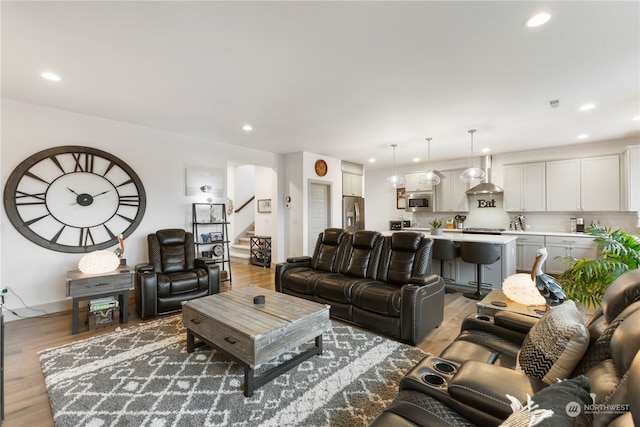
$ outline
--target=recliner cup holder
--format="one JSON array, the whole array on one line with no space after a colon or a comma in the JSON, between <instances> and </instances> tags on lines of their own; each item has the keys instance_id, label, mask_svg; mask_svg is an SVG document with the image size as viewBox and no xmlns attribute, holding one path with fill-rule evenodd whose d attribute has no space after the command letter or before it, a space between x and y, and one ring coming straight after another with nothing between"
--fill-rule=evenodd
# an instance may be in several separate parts
<instances>
[{"instance_id":1,"label":"recliner cup holder","mask_svg":"<svg viewBox=\"0 0 640 427\"><path fill-rule=\"evenodd\" d=\"M448 396L448 386L452 379L456 374L460 366L458 363L432 355L428 355L408 372L401 381L399 386L400 390L417 390L435 396L443 394Z\"/></svg>"},{"instance_id":2,"label":"recliner cup holder","mask_svg":"<svg viewBox=\"0 0 640 427\"><path fill-rule=\"evenodd\" d=\"M491 319L491 317L486 315L478 314L476 314L475 317L476 319L484 321L490 321Z\"/></svg>"},{"instance_id":3,"label":"recliner cup holder","mask_svg":"<svg viewBox=\"0 0 640 427\"><path fill-rule=\"evenodd\" d=\"M458 370L452 364L446 361L442 360L435 360L432 365L435 369L436 370L442 373L449 374L453 374Z\"/></svg>"},{"instance_id":4,"label":"recliner cup holder","mask_svg":"<svg viewBox=\"0 0 640 427\"><path fill-rule=\"evenodd\" d=\"M441 376L435 373L428 373L424 375L423 374L422 380L427 384L436 387L440 387L445 386L447 382L444 377Z\"/></svg>"}]
</instances>

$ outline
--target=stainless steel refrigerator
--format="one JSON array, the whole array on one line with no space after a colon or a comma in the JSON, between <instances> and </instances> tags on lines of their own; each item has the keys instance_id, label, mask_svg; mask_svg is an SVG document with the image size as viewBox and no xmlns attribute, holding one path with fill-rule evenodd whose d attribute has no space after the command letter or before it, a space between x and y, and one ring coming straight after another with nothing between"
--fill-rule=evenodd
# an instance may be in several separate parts
<instances>
[{"instance_id":1,"label":"stainless steel refrigerator","mask_svg":"<svg viewBox=\"0 0 640 427\"><path fill-rule=\"evenodd\" d=\"M364 198L353 196L343 196L343 228L348 231L365 230L365 211Z\"/></svg>"}]
</instances>

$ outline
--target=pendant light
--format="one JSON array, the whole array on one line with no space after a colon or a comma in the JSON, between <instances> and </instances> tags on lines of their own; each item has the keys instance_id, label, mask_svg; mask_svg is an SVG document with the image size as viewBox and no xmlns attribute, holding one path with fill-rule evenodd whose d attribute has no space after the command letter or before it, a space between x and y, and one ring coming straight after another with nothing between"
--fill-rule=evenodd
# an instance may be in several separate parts
<instances>
[{"instance_id":1,"label":"pendant light","mask_svg":"<svg viewBox=\"0 0 640 427\"><path fill-rule=\"evenodd\" d=\"M398 144L392 144L393 150L393 171L391 176L387 177L385 181L385 185L390 188L404 188L404 178L396 173L395 154L395 150Z\"/></svg>"},{"instance_id":2,"label":"pendant light","mask_svg":"<svg viewBox=\"0 0 640 427\"><path fill-rule=\"evenodd\" d=\"M428 170L420 176L419 181L420 184L434 185L438 185L441 181L441 179L435 171L431 169L430 152L430 145L433 138L426 138L428 145L428 155L427 166Z\"/></svg>"},{"instance_id":3,"label":"pendant light","mask_svg":"<svg viewBox=\"0 0 640 427\"><path fill-rule=\"evenodd\" d=\"M472 183L481 180L485 179L486 173L481 169L473 167L473 135L476 131L476 129L472 129L468 131L471 136L471 152L470 156L471 160L471 166L467 169L462 172L460 176L460 180L465 183Z\"/></svg>"}]
</instances>

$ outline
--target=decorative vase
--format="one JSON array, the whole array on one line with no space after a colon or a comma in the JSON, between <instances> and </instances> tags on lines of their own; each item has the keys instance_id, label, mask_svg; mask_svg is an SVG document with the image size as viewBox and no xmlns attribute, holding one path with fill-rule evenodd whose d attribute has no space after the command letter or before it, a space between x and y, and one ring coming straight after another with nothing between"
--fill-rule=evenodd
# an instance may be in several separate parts
<instances>
[{"instance_id":1,"label":"decorative vase","mask_svg":"<svg viewBox=\"0 0 640 427\"><path fill-rule=\"evenodd\" d=\"M431 235L442 235L443 233L443 232L442 228L432 228L430 231Z\"/></svg>"}]
</instances>

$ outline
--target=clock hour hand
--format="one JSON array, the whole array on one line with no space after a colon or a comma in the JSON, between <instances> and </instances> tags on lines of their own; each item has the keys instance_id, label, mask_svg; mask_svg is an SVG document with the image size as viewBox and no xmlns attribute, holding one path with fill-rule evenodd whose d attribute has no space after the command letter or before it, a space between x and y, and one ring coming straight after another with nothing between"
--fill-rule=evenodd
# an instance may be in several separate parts
<instances>
[{"instance_id":1,"label":"clock hour hand","mask_svg":"<svg viewBox=\"0 0 640 427\"><path fill-rule=\"evenodd\" d=\"M72 189L68 187L65 187L74 194L78 196L80 195Z\"/></svg>"}]
</instances>

